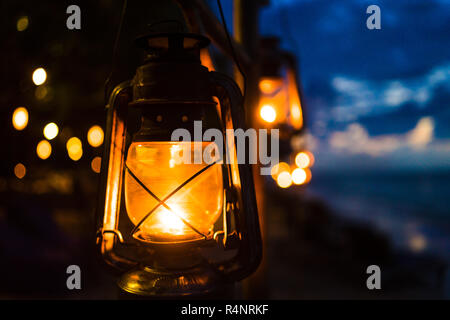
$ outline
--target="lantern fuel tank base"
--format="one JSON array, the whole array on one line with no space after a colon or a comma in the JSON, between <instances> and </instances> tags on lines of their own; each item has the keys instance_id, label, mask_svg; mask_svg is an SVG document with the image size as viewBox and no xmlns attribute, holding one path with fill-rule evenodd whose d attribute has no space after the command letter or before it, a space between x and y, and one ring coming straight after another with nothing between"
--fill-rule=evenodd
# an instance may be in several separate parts
<instances>
[{"instance_id":1,"label":"lantern fuel tank base","mask_svg":"<svg viewBox=\"0 0 450 320\"><path fill-rule=\"evenodd\" d=\"M153 269L149 267L142 267L125 273L118 281L119 288L123 291L120 295L123 298L131 298L138 296L157 299L186 298L232 298L234 285L225 284L216 273L206 267L195 267L189 270L171 271L165 271Z\"/></svg>"}]
</instances>

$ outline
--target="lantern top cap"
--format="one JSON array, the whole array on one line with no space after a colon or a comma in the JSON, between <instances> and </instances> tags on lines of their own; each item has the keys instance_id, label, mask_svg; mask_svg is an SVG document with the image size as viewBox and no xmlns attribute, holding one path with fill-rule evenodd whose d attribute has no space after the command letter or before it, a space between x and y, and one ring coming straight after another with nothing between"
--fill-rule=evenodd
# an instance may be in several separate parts
<instances>
[{"instance_id":1,"label":"lantern top cap","mask_svg":"<svg viewBox=\"0 0 450 320\"><path fill-rule=\"evenodd\" d=\"M185 33L166 32L162 33L151 33L138 37L135 42L137 46L144 49L151 58L156 58L171 57L185 55L195 55L199 54L199 50L209 45L210 40L202 35L190 33Z\"/></svg>"}]
</instances>

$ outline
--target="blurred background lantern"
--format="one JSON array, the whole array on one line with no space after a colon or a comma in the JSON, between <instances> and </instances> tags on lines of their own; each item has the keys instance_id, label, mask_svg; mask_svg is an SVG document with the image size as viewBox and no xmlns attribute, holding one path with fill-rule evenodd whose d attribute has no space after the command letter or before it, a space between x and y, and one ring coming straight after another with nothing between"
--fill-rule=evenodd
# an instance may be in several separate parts
<instances>
[{"instance_id":1,"label":"blurred background lantern","mask_svg":"<svg viewBox=\"0 0 450 320\"><path fill-rule=\"evenodd\" d=\"M193 134L194 121L202 121L203 129L216 128L222 132L226 129L243 128L242 96L238 87L230 78L210 71L200 63L200 51L210 43L203 35L171 33L154 33L139 38L136 43L148 53L145 63L137 69L133 80L125 82L115 88L109 99L107 126L105 137L105 153L103 158L99 207L99 222L97 242L106 263L124 272L119 281L119 287L126 292L139 295L158 296L200 295L221 292L231 284L250 275L258 266L261 255L261 243L252 175L248 165L221 163L219 155L219 145L225 145L232 158L237 157L233 139L225 138L221 141L203 142ZM171 136L175 129L186 129L194 141L172 141ZM214 155L209 163L192 161L212 145ZM190 159L190 163L180 160L180 154Z\"/></svg>"},{"instance_id":2,"label":"blurred background lantern","mask_svg":"<svg viewBox=\"0 0 450 320\"><path fill-rule=\"evenodd\" d=\"M267 37L261 39L261 72L259 82L260 97L259 102L258 113L261 127L274 128L280 129L280 138L284 139L288 138L294 134L300 132L303 127L303 113L299 90L299 86L295 60L294 56L287 52L283 51L279 48L279 39L276 37Z\"/></svg>"},{"instance_id":3,"label":"blurred background lantern","mask_svg":"<svg viewBox=\"0 0 450 320\"><path fill-rule=\"evenodd\" d=\"M273 166L271 175L279 187L286 188L295 185L305 185L311 180L311 172L309 168L313 163L313 154L307 150L304 123L304 110L302 105L300 80L297 71L297 64L295 56L288 52L280 49L280 38L269 36L261 39L260 45L261 49L261 63L259 85L259 104L257 109L258 127L279 130L280 144L280 159L289 163L282 162Z\"/></svg>"}]
</instances>

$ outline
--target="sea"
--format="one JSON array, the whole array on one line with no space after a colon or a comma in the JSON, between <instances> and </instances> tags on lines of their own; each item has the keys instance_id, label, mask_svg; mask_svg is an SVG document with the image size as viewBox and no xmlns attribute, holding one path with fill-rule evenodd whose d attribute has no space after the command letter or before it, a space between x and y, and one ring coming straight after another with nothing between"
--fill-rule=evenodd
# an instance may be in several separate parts
<instances>
[{"instance_id":1,"label":"sea","mask_svg":"<svg viewBox=\"0 0 450 320\"><path fill-rule=\"evenodd\" d=\"M395 171L383 172L327 172L313 171L313 176L307 190L308 195L320 198L338 215L371 225L389 236L395 248L419 253L429 253L440 257L450 263L450 171L420 172Z\"/></svg>"}]
</instances>

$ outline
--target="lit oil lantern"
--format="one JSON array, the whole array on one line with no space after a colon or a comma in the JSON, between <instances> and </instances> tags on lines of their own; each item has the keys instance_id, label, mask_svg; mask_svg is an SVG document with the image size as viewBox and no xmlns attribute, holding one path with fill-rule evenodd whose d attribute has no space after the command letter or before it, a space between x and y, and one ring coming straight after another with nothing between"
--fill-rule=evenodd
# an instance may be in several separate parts
<instances>
[{"instance_id":1,"label":"lit oil lantern","mask_svg":"<svg viewBox=\"0 0 450 320\"><path fill-rule=\"evenodd\" d=\"M147 59L137 70L133 79L121 84L114 89L109 99L107 125L105 135L105 151L102 164L97 243L104 260L110 265L122 271L118 284L121 289L132 294L162 297L200 295L220 291L228 285L247 277L258 267L261 256L261 241L252 174L249 166L216 159L212 163L180 162L180 152L191 159L196 157L196 152L203 153L212 142L201 142L194 135L194 121L202 121L204 129L215 128L224 133L226 129L245 128L241 93L233 80L216 72L210 72L200 62L200 50L209 44L209 39L196 34L162 33L140 37L136 43L147 51ZM188 129L195 141L171 141L172 133L177 129ZM223 134L223 144L231 158L236 160L236 151L233 137ZM140 117L140 124L135 120Z\"/></svg>"},{"instance_id":2,"label":"lit oil lantern","mask_svg":"<svg viewBox=\"0 0 450 320\"><path fill-rule=\"evenodd\" d=\"M261 71L261 75L259 83L260 97L258 111L259 122L261 127L274 128L280 129L280 139L288 138L293 134L298 133L303 127L303 112L299 92L298 78L296 72L295 58L290 54L279 49L279 43L278 38L272 37L267 37L262 40L261 45L262 52Z\"/></svg>"}]
</instances>

